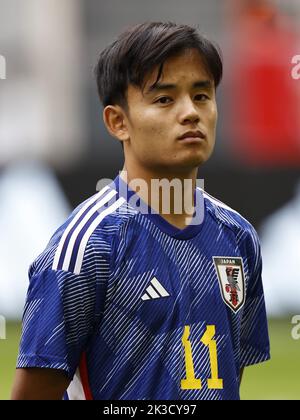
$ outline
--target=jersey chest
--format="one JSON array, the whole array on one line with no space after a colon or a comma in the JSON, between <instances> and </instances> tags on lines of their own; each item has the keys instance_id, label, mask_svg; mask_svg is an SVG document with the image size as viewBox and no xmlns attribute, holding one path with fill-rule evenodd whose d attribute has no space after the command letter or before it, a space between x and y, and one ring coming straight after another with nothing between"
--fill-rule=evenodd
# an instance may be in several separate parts
<instances>
[{"instance_id":1,"label":"jersey chest","mask_svg":"<svg viewBox=\"0 0 300 420\"><path fill-rule=\"evenodd\" d=\"M237 314L245 301L246 281L242 258L236 243L234 235L229 235L221 240L216 240L216 232L210 236L203 231L203 235L186 241L174 239L166 236L157 238L152 235L135 235L127 245L119 259L108 289L108 295L107 308L112 307L117 308L122 311L127 318L134 319L146 326L148 330L155 334L167 332L186 325L202 323L225 326L228 318L227 313Z\"/></svg>"}]
</instances>

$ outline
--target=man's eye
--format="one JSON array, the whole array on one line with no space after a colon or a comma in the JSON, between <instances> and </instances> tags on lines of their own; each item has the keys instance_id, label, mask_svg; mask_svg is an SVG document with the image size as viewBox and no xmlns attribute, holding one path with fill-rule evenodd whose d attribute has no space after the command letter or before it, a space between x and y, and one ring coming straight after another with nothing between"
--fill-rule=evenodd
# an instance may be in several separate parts
<instances>
[{"instance_id":1,"label":"man's eye","mask_svg":"<svg viewBox=\"0 0 300 420\"><path fill-rule=\"evenodd\" d=\"M199 94L195 96L195 100L204 101L210 98L206 95L204 94Z\"/></svg>"},{"instance_id":2,"label":"man's eye","mask_svg":"<svg viewBox=\"0 0 300 420\"><path fill-rule=\"evenodd\" d=\"M156 100L155 103L166 104L170 103L172 100L172 98L165 96L163 97L161 97Z\"/></svg>"}]
</instances>

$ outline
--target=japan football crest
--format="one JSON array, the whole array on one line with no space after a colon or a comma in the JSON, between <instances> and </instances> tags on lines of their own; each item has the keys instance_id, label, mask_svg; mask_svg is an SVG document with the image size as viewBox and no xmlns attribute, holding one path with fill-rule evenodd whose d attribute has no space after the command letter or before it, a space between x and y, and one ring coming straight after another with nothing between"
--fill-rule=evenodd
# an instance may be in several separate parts
<instances>
[{"instance_id":1,"label":"japan football crest","mask_svg":"<svg viewBox=\"0 0 300 420\"><path fill-rule=\"evenodd\" d=\"M221 293L223 300L227 306L229 306L232 311L236 313L241 309L244 304L245 300L245 282L242 258L238 257L213 257L214 262L220 287Z\"/></svg>"}]
</instances>

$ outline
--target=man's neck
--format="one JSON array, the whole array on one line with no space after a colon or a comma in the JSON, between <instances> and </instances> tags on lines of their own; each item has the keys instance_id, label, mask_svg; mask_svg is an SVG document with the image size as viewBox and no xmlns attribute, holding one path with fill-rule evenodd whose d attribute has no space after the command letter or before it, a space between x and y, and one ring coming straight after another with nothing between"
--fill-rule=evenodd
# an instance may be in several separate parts
<instances>
[{"instance_id":1,"label":"man's neck","mask_svg":"<svg viewBox=\"0 0 300 420\"><path fill-rule=\"evenodd\" d=\"M165 172L151 171L144 168L135 169L125 164L120 176L141 198L145 202L168 222L179 229L184 229L190 222L194 213L194 195L196 184L197 168L176 173L169 174Z\"/></svg>"}]
</instances>

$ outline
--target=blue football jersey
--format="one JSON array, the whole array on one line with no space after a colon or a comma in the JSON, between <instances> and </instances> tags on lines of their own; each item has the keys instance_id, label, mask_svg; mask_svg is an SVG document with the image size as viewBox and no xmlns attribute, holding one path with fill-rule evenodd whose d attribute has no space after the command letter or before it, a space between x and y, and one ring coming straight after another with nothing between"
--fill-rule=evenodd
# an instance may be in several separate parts
<instances>
[{"instance_id":1,"label":"blue football jersey","mask_svg":"<svg viewBox=\"0 0 300 420\"><path fill-rule=\"evenodd\" d=\"M250 224L236 212L198 188L195 193L197 203L202 203L204 217L201 223L190 224L182 230L175 227L154 211L141 211L141 200L119 176L113 182L79 206L53 236L45 250L32 264L29 271L30 282L23 318L23 329L17 366L21 368L34 367L62 369L71 380L65 397L71 399L128 400L165 400L239 399L239 377L241 368L269 359L269 340L261 273L261 261L260 248L256 232Z\"/></svg>"}]
</instances>

